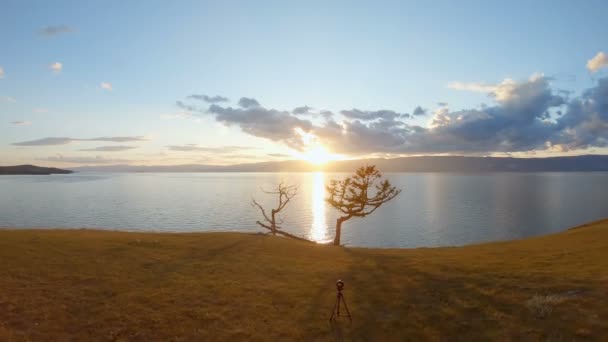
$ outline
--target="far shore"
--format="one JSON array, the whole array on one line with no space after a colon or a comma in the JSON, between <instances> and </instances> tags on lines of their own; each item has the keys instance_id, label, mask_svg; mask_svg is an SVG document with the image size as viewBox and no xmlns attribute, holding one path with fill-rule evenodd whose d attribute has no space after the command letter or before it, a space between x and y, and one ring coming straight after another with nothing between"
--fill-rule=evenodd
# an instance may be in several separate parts
<instances>
[{"instance_id":1,"label":"far shore","mask_svg":"<svg viewBox=\"0 0 608 342\"><path fill-rule=\"evenodd\" d=\"M519 240L478 244L461 247L400 249L350 248L317 245L257 233L150 233L79 229L0 229L0 340L407 340L600 340L608 334L608 219L578 226L559 233ZM335 283L338 278L345 281L345 299L354 318L351 324L343 316L333 325L328 321L335 299Z\"/></svg>"}]
</instances>

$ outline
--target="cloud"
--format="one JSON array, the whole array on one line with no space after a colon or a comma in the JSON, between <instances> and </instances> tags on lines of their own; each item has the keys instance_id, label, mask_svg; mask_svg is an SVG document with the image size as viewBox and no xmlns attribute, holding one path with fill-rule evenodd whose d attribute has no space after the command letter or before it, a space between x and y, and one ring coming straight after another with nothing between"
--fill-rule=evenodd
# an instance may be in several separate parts
<instances>
[{"instance_id":1,"label":"cloud","mask_svg":"<svg viewBox=\"0 0 608 342\"><path fill-rule=\"evenodd\" d=\"M557 139L551 142L556 145L563 150L573 150L594 147L608 147L608 77L599 80L596 86L587 90L579 97L574 99L569 103L565 112L557 121Z\"/></svg>"},{"instance_id":2,"label":"cloud","mask_svg":"<svg viewBox=\"0 0 608 342\"><path fill-rule=\"evenodd\" d=\"M5 74L5 72L3 68L3 67L0 66L0 79L4 78Z\"/></svg>"},{"instance_id":3,"label":"cloud","mask_svg":"<svg viewBox=\"0 0 608 342\"><path fill-rule=\"evenodd\" d=\"M176 105L180 108L186 111L191 112L200 112L203 111L196 106L186 104L181 101L176 101Z\"/></svg>"},{"instance_id":4,"label":"cloud","mask_svg":"<svg viewBox=\"0 0 608 342\"><path fill-rule=\"evenodd\" d=\"M86 149L81 149L78 151L89 151L108 152L117 152L129 150L137 148L138 147L130 146L100 146L102 147L98 147Z\"/></svg>"},{"instance_id":5,"label":"cloud","mask_svg":"<svg viewBox=\"0 0 608 342\"><path fill-rule=\"evenodd\" d=\"M454 82L450 82L447 87L451 89L467 91L480 92L487 93L491 92L495 90L495 86L493 85L489 85L482 83L474 83Z\"/></svg>"},{"instance_id":6,"label":"cloud","mask_svg":"<svg viewBox=\"0 0 608 342\"><path fill-rule=\"evenodd\" d=\"M346 123L344 127L345 133L341 135L332 135L326 138L331 144L334 152L355 153L360 150L399 154L430 153L459 153L527 151L537 149L546 149L546 143L555 136L555 125L547 122L548 110L563 105L565 100L550 89L548 79L541 75L533 75L529 80L522 82L507 81L501 86L496 88L491 95L498 104L480 109L470 109L452 112L445 107L436 110L429 127L412 126L403 124L399 126L394 122L385 121L384 125L376 124Z\"/></svg>"},{"instance_id":7,"label":"cloud","mask_svg":"<svg viewBox=\"0 0 608 342\"><path fill-rule=\"evenodd\" d=\"M74 141L74 139L65 137L47 137L49 138L45 138L29 141L14 143L11 145L20 146L45 146L60 145L64 145Z\"/></svg>"},{"instance_id":8,"label":"cloud","mask_svg":"<svg viewBox=\"0 0 608 342\"><path fill-rule=\"evenodd\" d=\"M105 90L111 91L113 89L111 84L106 82L101 82L100 85L101 88Z\"/></svg>"},{"instance_id":9,"label":"cloud","mask_svg":"<svg viewBox=\"0 0 608 342\"><path fill-rule=\"evenodd\" d=\"M588 61L586 65L587 69L591 72L594 73L601 69L608 66L608 56L606 53L602 52L598 52L595 56Z\"/></svg>"},{"instance_id":10,"label":"cloud","mask_svg":"<svg viewBox=\"0 0 608 342\"><path fill-rule=\"evenodd\" d=\"M35 160L44 161L80 164L127 164L133 162L133 160L121 159L115 159L105 158L102 156L87 157L71 156L65 156L58 154L59 155L42 158L38 158Z\"/></svg>"},{"instance_id":11,"label":"cloud","mask_svg":"<svg viewBox=\"0 0 608 342\"><path fill-rule=\"evenodd\" d=\"M271 153L266 155L269 155L267 156L279 158L284 158L291 157L291 156L287 154L277 153Z\"/></svg>"},{"instance_id":12,"label":"cloud","mask_svg":"<svg viewBox=\"0 0 608 342\"><path fill-rule=\"evenodd\" d=\"M22 126L27 125L31 125L31 122L29 121L14 121L12 122L11 123L11 124L16 125Z\"/></svg>"},{"instance_id":13,"label":"cloud","mask_svg":"<svg viewBox=\"0 0 608 342\"><path fill-rule=\"evenodd\" d=\"M63 65L63 64L59 62L55 62L51 64L50 63L49 68L55 73L60 73L62 71Z\"/></svg>"},{"instance_id":14,"label":"cloud","mask_svg":"<svg viewBox=\"0 0 608 342\"><path fill-rule=\"evenodd\" d=\"M410 116L408 113L401 114L391 110L366 111L364 111L357 109L352 109L350 110L342 110L340 113L344 116L351 119L358 119L364 121L369 121L379 119L393 119L401 117L406 118Z\"/></svg>"},{"instance_id":15,"label":"cloud","mask_svg":"<svg viewBox=\"0 0 608 342\"><path fill-rule=\"evenodd\" d=\"M116 142L129 142L144 141L148 140L141 136L137 136L129 137L121 136L119 137L102 137L86 139L72 139L75 141L97 141Z\"/></svg>"},{"instance_id":16,"label":"cloud","mask_svg":"<svg viewBox=\"0 0 608 342\"><path fill-rule=\"evenodd\" d=\"M214 96L210 96L202 94L198 95L194 94L187 97L190 98L203 101L209 103L216 103L227 102L230 100L226 97L220 96L218 95Z\"/></svg>"},{"instance_id":17,"label":"cloud","mask_svg":"<svg viewBox=\"0 0 608 342\"><path fill-rule=\"evenodd\" d=\"M305 120L298 118L286 111L280 111L272 109L267 109L261 106L257 101L253 100L258 106L249 106L249 102L242 108L223 107L215 104L211 105L204 114L214 116L217 121L226 125L237 125L246 133L255 136L285 143L293 148L300 149L304 143L302 135L295 132L305 133L310 131L313 126L309 120Z\"/></svg>"},{"instance_id":18,"label":"cloud","mask_svg":"<svg viewBox=\"0 0 608 342\"><path fill-rule=\"evenodd\" d=\"M140 136L135 137L103 137L83 139L76 138L62 137L50 137L29 141L14 143L11 145L18 146L44 146L63 145L68 144L72 142L79 141L98 141L113 142L126 142L143 141L147 140Z\"/></svg>"},{"instance_id":19,"label":"cloud","mask_svg":"<svg viewBox=\"0 0 608 342\"><path fill-rule=\"evenodd\" d=\"M48 109L44 108L34 108L32 111L35 113L47 113L48 111Z\"/></svg>"},{"instance_id":20,"label":"cloud","mask_svg":"<svg viewBox=\"0 0 608 342\"><path fill-rule=\"evenodd\" d=\"M413 110L412 114L415 116L419 116L426 115L427 112L428 111L419 106L418 106Z\"/></svg>"},{"instance_id":21,"label":"cloud","mask_svg":"<svg viewBox=\"0 0 608 342\"><path fill-rule=\"evenodd\" d=\"M437 102L437 106L441 107L445 107L449 105L448 104L447 102Z\"/></svg>"},{"instance_id":22,"label":"cloud","mask_svg":"<svg viewBox=\"0 0 608 342\"><path fill-rule=\"evenodd\" d=\"M6 102L15 103L16 101L16 99L12 97L8 96L0 96L0 102Z\"/></svg>"},{"instance_id":23,"label":"cloud","mask_svg":"<svg viewBox=\"0 0 608 342\"><path fill-rule=\"evenodd\" d=\"M309 114L312 109L311 107L304 105L306 106L297 107L292 110L292 113L298 115L305 114Z\"/></svg>"},{"instance_id":24,"label":"cloud","mask_svg":"<svg viewBox=\"0 0 608 342\"><path fill-rule=\"evenodd\" d=\"M341 121L328 116L323 123L314 123L297 117L293 110L282 110L258 106L250 108L235 108L213 104L208 108L191 108L200 114L213 116L220 123L237 126L246 134L282 143L296 150L306 150L311 144L321 144L334 153L355 156L369 154L396 155L409 154L477 154L569 150L608 146L608 77L598 80L595 85L578 96L553 90L550 83L552 79L541 74L535 74L527 79L519 81L508 79L486 88L491 104L451 112L447 106L442 106L433 112L426 127L407 123L402 114L392 110L369 111L358 109L341 110ZM413 115L421 115L428 112L419 106L413 110Z\"/></svg>"},{"instance_id":25,"label":"cloud","mask_svg":"<svg viewBox=\"0 0 608 342\"><path fill-rule=\"evenodd\" d=\"M64 25L58 25L54 26L46 26L39 30L39 34L43 36L51 37L66 33L69 33L74 31L74 29L68 26Z\"/></svg>"},{"instance_id":26,"label":"cloud","mask_svg":"<svg viewBox=\"0 0 608 342\"><path fill-rule=\"evenodd\" d=\"M173 151L190 152L199 152L222 153L230 153L243 150L257 149L253 147L243 146L229 146L211 147L207 147L199 146L195 144L189 144L187 145L177 145L167 146L168 149Z\"/></svg>"},{"instance_id":27,"label":"cloud","mask_svg":"<svg viewBox=\"0 0 608 342\"><path fill-rule=\"evenodd\" d=\"M243 97L238 101L238 105L243 108L252 108L259 107L260 105L258 101L252 98L249 98Z\"/></svg>"}]
</instances>

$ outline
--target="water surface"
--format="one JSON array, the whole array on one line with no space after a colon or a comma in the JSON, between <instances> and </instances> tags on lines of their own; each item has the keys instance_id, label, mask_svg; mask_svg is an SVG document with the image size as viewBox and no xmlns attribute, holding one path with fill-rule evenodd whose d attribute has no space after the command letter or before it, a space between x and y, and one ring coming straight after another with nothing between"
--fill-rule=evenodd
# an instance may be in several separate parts
<instances>
[{"instance_id":1,"label":"water surface","mask_svg":"<svg viewBox=\"0 0 608 342\"><path fill-rule=\"evenodd\" d=\"M254 224L261 216L250 203L252 196L269 207L277 199L260 191L260 187L268 189L280 181L300 185L300 191L283 214L283 227L292 233L319 241L329 241L333 236L337 212L324 203L325 191L324 184L331 178L340 178L346 174L326 173L78 173L67 175L37 176L0 176L0 227L78 227L148 231L196 232L201 231L263 231ZM354 218L344 223L342 242L352 246L389 247L449 246L496 240L516 239L559 231L569 227L608 216L608 172L592 173L498 173L476 174L416 173L389 173L384 175L404 192L366 218Z\"/></svg>"}]
</instances>

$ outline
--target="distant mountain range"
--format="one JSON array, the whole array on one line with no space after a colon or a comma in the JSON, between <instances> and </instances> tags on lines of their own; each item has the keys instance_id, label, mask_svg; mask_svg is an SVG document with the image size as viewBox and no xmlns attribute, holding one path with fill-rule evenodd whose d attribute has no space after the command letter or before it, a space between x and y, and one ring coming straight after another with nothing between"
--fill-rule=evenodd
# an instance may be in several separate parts
<instances>
[{"instance_id":1,"label":"distant mountain range","mask_svg":"<svg viewBox=\"0 0 608 342\"><path fill-rule=\"evenodd\" d=\"M225 166L189 164L185 165L159 166L109 165L76 167L72 169L81 172L308 172L321 170L331 172L352 172L358 167L364 165L376 165L382 172L464 172L468 173L481 172L573 172L608 171L608 155L584 155L579 156L536 158L483 157L447 156L431 156L409 157L386 159L370 159L335 161L322 165L316 165L303 161L293 161L267 162L229 165Z\"/></svg>"},{"instance_id":2,"label":"distant mountain range","mask_svg":"<svg viewBox=\"0 0 608 342\"><path fill-rule=\"evenodd\" d=\"M39 175L62 174L69 174L74 172L70 170L59 169L57 168L40 167L32 165L19 165L17 166L0 166L0 175Z\"/></svg>"}]
</instances>

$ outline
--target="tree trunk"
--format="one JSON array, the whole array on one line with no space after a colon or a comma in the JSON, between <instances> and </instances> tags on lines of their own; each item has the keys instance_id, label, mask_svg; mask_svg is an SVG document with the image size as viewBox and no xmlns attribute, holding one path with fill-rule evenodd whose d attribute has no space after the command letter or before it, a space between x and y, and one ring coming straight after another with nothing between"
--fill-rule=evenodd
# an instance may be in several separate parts
<instances>
[{"instance_id":1,"label":"tree trunk","mask_svg":"<svg viewBox=\"0 0 608 342\"><path fill-rule=\"evenodd\" d=\"M347 220L345 219L347 218L341 217L337 219L336 224L335 237L333 243L335 246L339 246L340 245L341 233L341 227L343 222Z\"/></svg>"},{"instance_id":2,"label":"tree trunk","mask_svg":"<svg viewBox=\"0 0 608 342\"><path fill-rule=\"evenodd\" d=\"M276 221L275 217L276 213L275 209L272 209L271 213L272 223L271 221L272 234L276 236Z\"/></svg>"}]
</instances>

